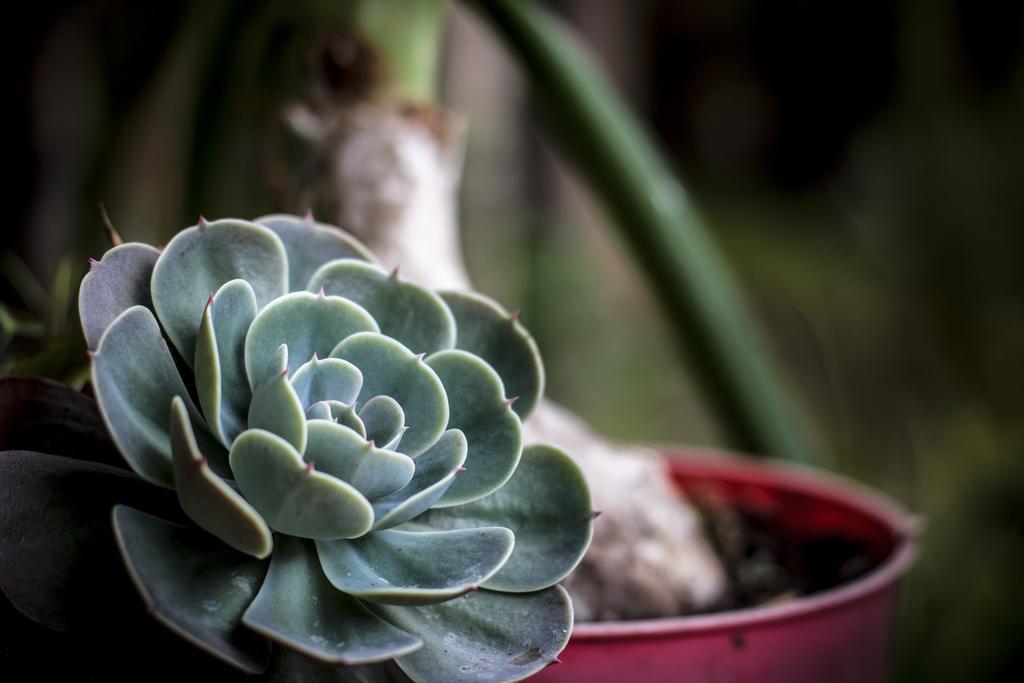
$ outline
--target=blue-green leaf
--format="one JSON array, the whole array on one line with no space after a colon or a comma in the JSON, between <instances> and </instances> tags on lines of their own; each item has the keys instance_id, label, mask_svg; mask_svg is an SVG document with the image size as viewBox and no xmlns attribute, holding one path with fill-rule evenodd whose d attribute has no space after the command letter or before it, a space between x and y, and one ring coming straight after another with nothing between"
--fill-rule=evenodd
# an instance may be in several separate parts
<instances>
[{"instance_id":1,"label":"blue-green leaf","mask_svg":"<svg viewBox=\"0 0 1024 683\"><path fill-rule=\"evenodd\" d=\"M298 539L284 537L278 540L269 572L259 593L242 618L245 625L268 638L320 661L344 665L383 661L414 650L422 644L420 640L376 617L356 600L334 589L324 575L311 544Z\"/></svg>"},{"instance_id":2,"label":"blue-green leaf","mask_svg":"<svg viewBox=\"0 0 1024 683\"><path fill-rule=\"evenodd\" d=\"M412 478L415 468L413 461L408 456L376 447L348 427L332 422L317 420L309 423L308 428L309 437L304 456L305 461L312 464L318 470L348 483L370 500L393 492L405 486Z\"/></svg>"},{"instance_id":3,"label":"blue-green leaf","mask_svg":"<svg viewBox=\"0 0 1024 683\"><path fill-rule=\"evenodd\" d=\"M248 427L270 431L285 439L301 453L305 450L307 439L307 426L304 406L283 371L273 375L258 386L253 394L248 413ZM283 352L287 354L287 347L282 345Z\"/></svg>"},{"instance_id":4,"label":"blue-green leaf","mask_svg":"<svg viewBox=\"0 0 1024 683\"><path fill-rule=\"evenodd\" d=\"M489 365L473 354L458 349L436 353L426 361L444 384L450 407L449 427L462 430L468 443L468 453L465 465L466 470L446 492L437 505L442 506L456 505L480 498L496 490L505 483L516 469L522 449L522 436L520 420L505 400L501 379Z\"/></svg>"},{"instance_id":5,"label":"blue-green leaf","mask_svg":"<svg viewBox=\"0 0 1024 683\"><path fill-rule=\"evenodd\" d=\"M378 331L377 324L367 312L355 303L339 297L317 295L306 292L295 292L282 297L264 308L256 317L251 326L245 342L245 363L251 386L255 387L267 374L267 366L271 363L277 348L285 343L290 351L288 370L290 375L315 354L322 358L328 356L337 344L354 333Z\"/></svg>"},{"instance_id":6,"label":"blue-green leaf","mask_svg":"<svg viewBox=\"0 0 1024 683\"><path fill-rule=\"evenodd\" d=\"M365 428L366 434L366 439L373 442L381 448L394 450L406 430L404 412L398 402L388 396L377 396L364 403L358 415Z\"/></svg>"},{"instance_id":7,"label":"blue-green leaf","mask_svg":"<svg viewBox=\"0 0 1024 683\"><path fill-rule=\"evenodd\" d=\"M395 605L419 605L432 604L451 599L475 589L498 570L512 552L514 537L509 530L497 526L476 529L436 532L380 531L352 540L317 541L316 545L325 575L336 588L360 599Z\"/></svg>"},{"instance_id":8,"label":"blue-green leaf","mask_svg":"<svg viewBox=\"0 0 1024 683\"><path fill-rule=\"evenodd\" d=\"M170 440L174 463L174 482L179 501L186 514L200 526L240 552L263 559L270 554L273 544L270 530L265 522L246 500L214 473L210 469L195 440L185 403L181 397L175 397L172 403L170 426Z\"/></svg>"},{"instance_id":9,"label":"blue-green leaf","mask_svg":"<svg viewBox=\"0 0 1024 683\"><path fill-rule=\"evenodd\" d=\"M352 486L332 476L315 471L286 440L267 431L252 429L242 433L235 441L230 452L230 461L236 482L244 495L274 530L304 538L348 538L362 535L372 527L373 511L368 501Z\"/></svg>"},{"instance_id":10,"label":"blue-green leaf","mask_svg":"<svg viewBox=\"0 0 1024 683\"><path fill-rule=\"evenodd\" d=\"M188 397L188 393L152 313L144 306L134 306L123 312L107 329L92 360L91 382L105 422L117 447L134 471L147 480L169 488L174 486L168 428L168 417L172 399L176 396ZM186 405L194 419L198 419L198 412L186 397Z\"/></svg>"},{"instance_id":11,"label":"blue-green leaf","mask_svg":"<svg viewBox=\"0 0 1024 683\"><path fill-rule=\"evenodd\" d=\"M347 338L335 347L330 356L343 358L360 368L365 379L356 403L357 411L369 400L379 395L389 396L397 401L404 411L408 429L403 436L398 450L414 457L426 450L441 436L448 422L449 410L444 388L439 378L421 359L398 342L381 334L359 333Z\"/></svg>"},{"instance_id":12,"label":"blue-green leaf","mask_svg":"<svg viewBox=\"0 0 1024 683\"><path fill-rule=\"evenodd\" d=\"M403 671L415 681L442 681L446 683L477 683L481 681L517 681L532 675L555 660L568 641L572 625L572 610L568 595L559 585L540 592L525 594L510 594L480 590L440 604L417 607L399 607L371 604L372 610L393 624L421 639L425 646L414 652L397 658L396 662Z\"/></svg>"},{"instance_id":13,"label":"blue-green leaf","mask_svg":"<svg viewBox=\"0 0 1024 683\"><path fill-rule=\"evenodd\" d=\"M315 271L322 265L332 260L352 258L373 261L373 257L369 250L351 235L334 226L315 222L310 218L281 214L259 217L256 222L269 228L276 233L283 243L287 254L289 269L289 291L298 291L304 289Z\"/></svg>"},{"instance_id":14,"label":"blue-green leaf","mask_svg":"<svg viewBox=\"0 0 1024 683\"><path fill-rule=\"evenodd\" d=\"M314 354L312 359L300 366L291 377L291 382L302 403L306 408L319 401L335 401L349 405L354 404L363 381L361 373L357 367L348 362L338 358L320 358Z\"/></svg>"},{"instance_id":15,"label":"blue-green leaf","mask_svg":"<svg viewBox=\"0 0 1024 683\"><path fill-rule=\"evenodd\" d=\"M408 524L408 529L453 529L498 526L509 528L516 536L516 545L508 562L484 586L498 590L520 592L538 590L558 582L570 573L580 561L591 540L593 519L590 495L584 476L578 465L564 451L542 444L527 446L515 474L501 489L482 499L456 507L431 509Z\"/></svg>"},{"instance_id":16,"label":"blue-green leaf","mask_svg":"<svg viewBox=\"0 0 1024 683\"><path fill-rule=\"evenodd\" d=\"M403 488L393 493L373 501L375 520L374 529L385 529L396 526L416 517L432 507L451 485L459 473L467 454L467 443L463 433L455 428L445 432L439 440L427 451L418 457L415 462L416 469L412 480Z\"/></svg>"},{"instance_id":17,"label":"blue-green leaf","mask_svg":"<svg viewBox=\"0 0 1024 683\"><path fill-rule=\"evenodd\" d=\"M451 291L440 294L454 315L457 327L456 348L465 350L481 357L498 372L510 397L518 397L513 409L524 421L535 407L543 394L545 378L542 362L535 341L514 315L509 315L497 302L477 293Z\"/></svg>"},{"instance_id":18,"label":"blue-green leaf","mask_svg":"<svg viewBox=\"0 0 1024 683\"><path fill-rule=\"evenodd\" d=\"M428 353L453 347L455 340L455 321L450 310L437 294L416 284L401 280L396 273L388 274L376 265L356 260L341 260L327 263L312 276L307 289L315 293L321 289L328 294L344 297L358 303L372 315L379 325L382 333L397 340L415 353Z\"/></svg>"},{"instance_id":19,"label":"blue-green leaf","mask_svg":"<svg viewBox=\"0 0 1024 683\"><path fill-rule=\"evenodd\" d=\"M210 300L204 312L196 341L196 352L194 366L198 398L205 417L213 432L225 447L229 448L234 438L245 429L251 393L243 362L245 336L257 312L256 298L247 281L235 279L224 284Z\"/></svg>"},{"instance_id":20,"label":"blue-green leaf","mask_svg":"<svg viewBox=\"0 0 1024 683\"><path fill-rule=\"evenodd\" d=\"M207 534L172 523L123 505L116 505L113 512L114 531L123 558L133 581L153 615L171 630L211 654L250 673L259 674L265 669L269 656L268 644L240 626L242 614L254 597L266 570L266 563L239 553Z\"/></svg>"},{"instance_id":21,"label":"blue-green leaf","mask_svg":"<svg viewBox=\"0 0 1024 683\"><path fill-rule=\"evenodd\" d=\"M267 228L251 222L235 220L220 220L195 226L179 232L164 249L153 270L151 284L154 309L169 338L187 362L191 363L195 356L195 341L204 309L209 296L230 280L243 279L251 285L259 308L287 292L288 274L287 257L280 239Z\"/></svg>"},{"instance_id":22,"label":"blue-green leaf","mask_svg":"<svg viewBox=\"0 0 1024 683\"><path fill-rule=\"evenodd\" d=\"M79 313L88 348L96 349L103 334L110 325L122 312L135 305L151 307L150 280L152 271L160 252L152 246L138 243L127 243L108 250L98 262L92 261L90 270L83 279L79 291Z\"/></svg>"}]
</instances>

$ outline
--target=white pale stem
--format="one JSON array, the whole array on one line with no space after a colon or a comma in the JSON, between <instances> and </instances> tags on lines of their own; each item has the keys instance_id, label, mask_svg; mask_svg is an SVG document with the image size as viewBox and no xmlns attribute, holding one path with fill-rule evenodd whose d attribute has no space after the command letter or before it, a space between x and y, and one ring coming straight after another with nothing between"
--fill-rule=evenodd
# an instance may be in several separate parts
<instances>
[{"instance_id":1,"label":"white pale stem","mask_svg":"<svg viewBox=\"0 0 1024 683\"><path fill-rule=\"evenodd\" d=\"M469 282L461 253L457 217L457 193L463 157L463 126L435 112L413 114L361 103L327 117L297 106L287 113L293 129L313 143L331 177L321 179L300 202L336 207L337 216L328 216L366 242L387 268L400 267L402 276L434 288L469 288ZM668 483L663 459L646 449L609 442L565 410L545 400L525 424L527 440L554 443L573 455L587 474L596 507L606 513L596 522L594 542L581 566L568 582L579 620L669 616L706 608L720 600L726 588L725 573L704 534L698 512Z\"/></svg>"}]
</instances>

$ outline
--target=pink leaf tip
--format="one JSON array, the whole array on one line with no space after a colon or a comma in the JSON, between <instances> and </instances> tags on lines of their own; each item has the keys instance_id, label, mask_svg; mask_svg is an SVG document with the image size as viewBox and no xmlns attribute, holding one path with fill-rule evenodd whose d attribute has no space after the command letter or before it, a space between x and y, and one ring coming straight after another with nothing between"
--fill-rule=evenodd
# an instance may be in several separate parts
<instances>
[{"instance_id":1,"label":"pink leaf tip","mask_svg":"<svg viewBox=\"0 0 1024 683\"><path fill-rule=\"evenodd\" d=\"M397 279L398 276L400 271L400 266L396 265L391 271L390 274L390 278L395 279Z\"/></svg>"},{"instance_id":2,"label":"pink leaf tip","mask_svg":"<svg viewBox=\"0 0 1024 683\"><path fill-rule=\"evenodd\" d=\"M466 468L462 466L458 466L455 470L455 474L459 474L466 471Z\"/></svg>"},{"instance_id":3,"label":"pink leaf tip","mask_svg":"<svg viewBox=\"0 0 1024 683\"><path fill-rule=\"evenodd\" d=\"M208 222L206 218L202 215L200 215L198 221L198 226L200 229L204 229L208 226Z\"/></svg>"},{"instance_id":4,"label":"pink leaf tip","mask_svg":"<svg viewBox=\"0 0 1024 683\"><path fill-rule=\"evenodd\" d=\"M304 220L311 224L314 222L314 218L313 213L311 208L307 208L304 215Z\"/></svg>"},{"instance_id":5,"label":"pink leaf tip","mask_svg":"<svg viewBox=\"0 0 1024 683\"><path fill-rule=\"evenodd\" d=\"M519 399L519 396L513 396L506 399L505 400L506 405L511 408Z\"/></svg>"},{"instance_id":6,"label":"pink leaf tip","mask_svg":"<svg viewBox=\"0 0 1024 683\"><path fill-rule=\"evenodd\" d=\"M517 309L509 313L508 320L513 323L519 321L522 315L521 310Z\"/></svg>"}]
</instances>

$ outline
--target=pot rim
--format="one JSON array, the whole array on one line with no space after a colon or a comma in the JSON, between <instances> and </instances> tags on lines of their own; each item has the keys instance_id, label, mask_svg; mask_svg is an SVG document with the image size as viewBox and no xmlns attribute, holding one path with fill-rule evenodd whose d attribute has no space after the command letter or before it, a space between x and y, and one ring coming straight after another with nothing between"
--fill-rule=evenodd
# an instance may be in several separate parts
<instances>
[{"instance_id":1,"label":"pot rim","mask_svg":"<svg viewBox=\"0 0 1024 683\"><path fill-rule=\"evenodd\" d=\"M887 589L893 588L908 569L918 554L918 540L922 524L919 518L885 495L847 477L802 464L751 459L731 452L708 448L669 446L659 446L654 449L666 456L668 471L677 469L689 472L697 468L711 478L727 478L734 481L748 481L833 500L875 518L891 530L894 538L894 549L878 566L853 580L814 594L798 597L780 604L744 608L713 613L651 619L577 623L571 634L574 640L608 640L748 630L829 612L866 600Z\"/></svg>"}]
</instances>

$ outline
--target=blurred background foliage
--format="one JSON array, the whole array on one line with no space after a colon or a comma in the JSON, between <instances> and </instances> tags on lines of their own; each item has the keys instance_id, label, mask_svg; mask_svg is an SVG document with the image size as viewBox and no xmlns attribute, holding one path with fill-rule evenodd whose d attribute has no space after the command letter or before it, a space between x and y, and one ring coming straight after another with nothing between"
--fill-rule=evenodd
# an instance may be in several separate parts
<instances>
[{"instance_id":1,"label":"blurred background foliage","mask_svg":"<svg viewBox=\"0 0 1024 683\"><path fill-rule=\"evenodd\" d=\"M1024 149L1024 3L992 0L636 0L559 0L545 3L575 27L601 67L674 161L743 285L749 301L834 468L887 491L928 519L925 551L905 588L896 653L895 681L1015 680L1024 666L1024 191L1019 167ZM24 6L5 48L13 127L7 188L12 224L3 232L0 324L3 370L80 382L83 354L74 319L74 284L106 246L97 201L126 239L161 243L200 214L249 216L283 208L290 146L279 111L285 101L307 95L333 66L326 37L345 23L344 2L40 1ZM514 64L477 17L457 6L447 26L441 78L442 101L470 119L461 211L469 268L478 288L521 310L547 360L550 394L614 437L635 441L728 445L730 440L680 358L652 297L596 203L554 152Z\"/></svg>"}]
</instances>

